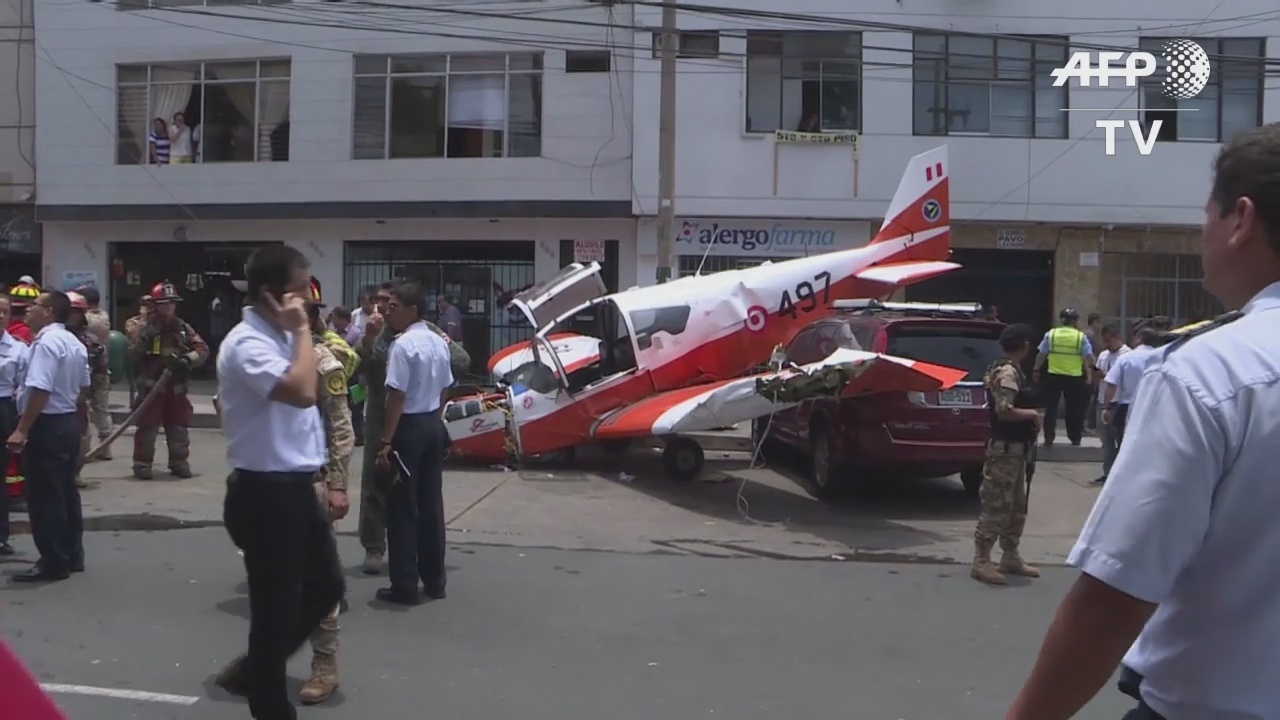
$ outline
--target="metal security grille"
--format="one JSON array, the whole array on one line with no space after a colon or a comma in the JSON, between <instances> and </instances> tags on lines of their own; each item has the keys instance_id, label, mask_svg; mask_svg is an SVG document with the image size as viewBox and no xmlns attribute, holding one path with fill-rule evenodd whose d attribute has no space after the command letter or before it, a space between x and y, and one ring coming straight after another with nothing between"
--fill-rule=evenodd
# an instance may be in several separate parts
<instances>
[{"instance_id":1,"label":"metal security grille","mask_svg":"<svg viewBox=\"0 0 1280 720\"><path fill-rule=\"evenodd\" d=\"M521 241L440 241L436 242L346 242L344 248L344 299L348 307L356 307L360 290L395 278L409 278L424 284L428 297L429 315L433 321L438 317L437 298L443 295L452 296L463 317L463 344L472 358L472 373L486 375L487 360L495 351L532 337L533 330L519 313L509 313L504 307L511 294L534 284L534 243Z\"/></svg>"},{"instance_id":2,"label":"metal security grille","mask_svg":"<svg viewBox=\"0 0 1280 720\"><path fill-rule=\"evenodd\" d=\"M1167 316L1173 319L1175 327L1191 322L1211 318L1224 312L1223 306L1204 289L1202 283L1203 270L1199 256L1146 253L1142 254L1126 254L1121 256L1120 326L1128 329L1138 320L1154 316Z\"/></svg>"},{"instance_id":3,"label":"metal security grille","mask_svg":"<svg viewBox=\"0 0 1280 720\"><path fill-rule=\"evenodd\" d=\"M699 266L701 266L701 274L709 274L723 271L741 269L759 266L769 259L765 258L734 256L708 256L704 259L702 255L678 256L678 277L692 276L698 273Z\"/></svg>"}]
</instances>

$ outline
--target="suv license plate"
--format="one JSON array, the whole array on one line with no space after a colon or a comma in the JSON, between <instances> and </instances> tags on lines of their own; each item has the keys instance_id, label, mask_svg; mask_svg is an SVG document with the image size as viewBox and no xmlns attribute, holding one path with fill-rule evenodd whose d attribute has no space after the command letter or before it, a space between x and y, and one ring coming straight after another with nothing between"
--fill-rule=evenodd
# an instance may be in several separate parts
<instances>
[{"instance_id":1,"label":"suv license plate","mask_svg":"<svg viewBox=\"0 0 1280 720\"><path fill-rule=\"evenodd\" d=\"M973 404L973 390L967 389L955 389L945 390L940 392L938 398L939 405L946 406L968 406Z\"/></svg>"}]
</instances>

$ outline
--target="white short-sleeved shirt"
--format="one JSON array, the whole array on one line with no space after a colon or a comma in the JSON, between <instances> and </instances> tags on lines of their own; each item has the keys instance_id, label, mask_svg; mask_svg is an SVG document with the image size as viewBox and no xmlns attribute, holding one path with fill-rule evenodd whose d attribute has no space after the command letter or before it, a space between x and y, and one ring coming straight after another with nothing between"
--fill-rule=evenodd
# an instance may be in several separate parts
<instances>
[{"instance_id":1,"label":"white short-sleeved shirt","mask_svg":"<svg viewBox=\"0 0 1280 720\"><path fill-rule=\"evenodd\" d=\"M419 321L412 325L396 338L389 351L386 387L405 393L404 414L429 413L439 409L441 394L454 383L450 360L450 353L446 341L436 333L430 330L424 322Z\"/></svg>"},{"instance_id":2,"label":"white short-sleeved shirt","mask_svg":"<svg viewBox=\"0 0 1280 720\"><path fill-rule=\"evenodd\" d=\"M1105 383L1105 376L1119 358L1128 353L1131 349L1126 345L1122 344L1116 352L1106 348L1097 356L1096 365L1099 371L1103 374ZM1099 405L1105 404L1105 393L1099 391L1097 399Z\"/></svg>"},{"instance_id":3,"label":"white short-sleeved shirt","mask_svg":"<svg viewBox=\"0 0 1280 720\"><path fill-rule=\"evenodd\" d=\"M42 390L49 393L49 399L41 414L64 414L76 412L80 391L91 384L87 350L83 343L60 323L53 323L41 329L33 340L18 402L19 410L25 411L31 390Z\"/></svg>"},{"instance_id":4,"label":"white short-sleeved shirt","mask_svg":"<svg viewBox=\"0 0 1280 720\"><path fill-rule=\"evenodd\" d=\"M1149 706L1166 717L1205 720L1260 720L1280 717L1280 520L1280 482L1276 472L1276 448L1280 447L1280 285L1272 284L1245 306L1243 318L1161 350L1144 375L1120 453L1068 562L1110 586L1158 607L1124 660L1146 678L1141 690Z\"/></svg>"},{"instance_id":5,"label":"white short-sleeved shirt","mask_svg":"<svg viewBox=\"0 0 1280 720\"><path fill-rule=\"evenodd\" d=\"M30 347L7 332L0 331L0 399L12 399L17 398L23 382L30 357Z\"/></svg>"},{"instance_id":6,"label":"white short-sleeved shirt","mask_svg":"<svg viewBox=\"0 0 1280 720\"><path fill-rule=\"evenodd\" d=\"M1115 403L1123 405L1131 404L1134 400L1140 383L1150 364L1158 359L1158 349L1146 345L1142 345L1116 359L1107 372L1104 382L1117 388L1114 398Z\"/></svg>"},{"instance_id":7,"label":"white short-sleeved shirt","mask_svg":"<svg viewBox=\"0 0 1280 720\"><path fill-rule=\"evenodd\" d=\"M234 469L259 472L314 472L325 465L327 459L324 432L319 413L313 408L299 408L268 399L270 394L290 368L294 354L293 339L270 324L252 308L245 308L241 322L232 328L222 341L217 358L217 368L223 432L226 440L228 464Z\"/></svg>"}]
</instances>

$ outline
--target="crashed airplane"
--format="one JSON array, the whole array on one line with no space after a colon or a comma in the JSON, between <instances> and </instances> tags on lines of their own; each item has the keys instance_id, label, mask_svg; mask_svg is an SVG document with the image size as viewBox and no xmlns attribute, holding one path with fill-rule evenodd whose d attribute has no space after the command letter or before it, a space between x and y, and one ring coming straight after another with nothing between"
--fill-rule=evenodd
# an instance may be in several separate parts
<instances>
[{"instance_id":1,"label":"crashed airplane","mask_svg":"<svg viewBox=\"0 0 1280 720\"><path fill-rule=\"evenodd\" d=\"M743 376L768 362L778 348L813 321L834 313L836 299L886 298L898 288L960 267L950 261L949 188L947 152L945 145L912 158L887 211L885 224L867 246L744 269L690 277L607 296L598 264L568 266L555 277L517 295L510 304L525 314L537 331L533 339L496 353L489 368L507 383L500 392L456 398L443 409L455 458L498 462L518 460L588 444L657 436L664 438L664 468L673 477L687 479L700 473L704 457L699 443L679 434L723 427L787 408L818 392L857 395L891 391L928 391L949 388L965 376L963 371L897 357L844 349L817 363L799 367L775 363L771 372Z\"/></svg>"}]
</instances>

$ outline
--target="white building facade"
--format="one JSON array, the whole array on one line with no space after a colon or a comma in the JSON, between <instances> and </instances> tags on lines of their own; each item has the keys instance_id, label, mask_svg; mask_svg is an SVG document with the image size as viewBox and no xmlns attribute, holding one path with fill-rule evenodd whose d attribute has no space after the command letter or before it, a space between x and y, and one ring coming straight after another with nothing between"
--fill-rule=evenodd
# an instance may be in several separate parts
<instances>
[{"instance_id":1,"label":"white building facade","mask_svg":"<svg viewBox=\"0 0 1280 720\"><path fill-rule=\"evenodd\" d=\"M1065 305L1121 322L1152 313L1190 319L1216 310L1199 285L1198 241L1211 164L1222 140L1237 131L1280 118L1280 95L1263 81L1267 58L1280 57L1280 19L1263 0L1231 0L1216 7L1189 2L1063 3L990 0L960 5L950 0L871 0L855 9L835 0L815 0L795 10L771 0L713 1L679 14L676 237L681 272L726 255L725 266L804 253L802 243L744 252L739 230L821 228L810 235L848 247L873 235L910 156L945 143L950 149L955 256L967 268L908 290L907 298L985 301L1000 306L1002 318L1045 324ZM1051 73L1076 49L1154 50L1173 37L1196 39L1210 56L1212 71L1208 86L1193 100L1171 101L1160 93L1158 76L1133 88L1114 80L1109 88L1054 87ZM657 155L659 131L659 71L660 7L644 6L636 9L635 70L634 174L640 275L650 277L657 262ZM1159 139L1150 155L1140 155L1127 129L1119 132L1115 156L1107 156L1099 119L1139 120L1145 130L1162 120ZM776 131L858 134L858 146L776 141ZM730 230L703 260L707 247L681 236L691 224Z\"/></svg>"},{"instance_id":2,"label":"white building facade","mask_svg":"<svg viewBox=\"0 0 1280 720\"><path fill-rule=\"evenodd\" d=\"M239 298L233 285L251 248L276 241L296 246L310 258L329 305L354 305L361 288L399 275L419 278L434 296L450 296L464 313L464 337L478 361L529 332L503 310L504 295L544 279L575 258L603 260L607 283L625 286L635 281L635 221L631 214L630 57L607 52L610 12L598 6L562 9L541 23L518 18L528 6L484 4L471 14L435 12L406 3L382 9L316 2L241 4L131 0L94 4L35 0L40 63L37 68L39 205L45 240L43 277L48 285L96 281L109 297L120 324L150 285L167 278L180 286L184 316L215 341L238 316Z\"/></svg>"}]
</instances>

